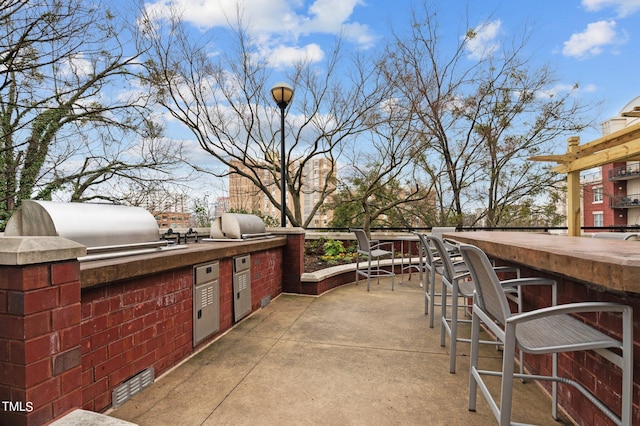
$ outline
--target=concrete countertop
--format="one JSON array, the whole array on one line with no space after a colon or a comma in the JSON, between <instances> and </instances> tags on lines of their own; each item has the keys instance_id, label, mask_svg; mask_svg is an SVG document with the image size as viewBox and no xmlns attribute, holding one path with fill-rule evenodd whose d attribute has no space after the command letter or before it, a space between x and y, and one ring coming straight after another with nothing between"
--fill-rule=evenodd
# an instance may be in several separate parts
<instances>
[{"instance_id":1,"label":"concrete countertop","mask_svg":"<svg viewBox=\"0 0 640 426\"><path fill-rule=\"evenodd\" d=\"M524 232L482 231L478 232L461 232L445 234L445 237L464 243L475 245L492 257L525 265L533 269L559 274L585 283L594 284L608 290L640 293L640 242L580 237L559 236Z\"/></svg>"},{"instance_id":2,"label":"concrete countertop","mask_svg":"<svg viewBox=\"0 0 640 426\"><path fill-rule=\"evenodd\" d=\"M207 242L189 243L186 248L154 253L107 259L81 262L80 267L81 287L84 288L107 284L113 282L143 276L177 268L188 267L209 261L222 259L283 246L287 243L286 237L275 237L273 238L249 241Z\"/></svg>"}]
</instances>

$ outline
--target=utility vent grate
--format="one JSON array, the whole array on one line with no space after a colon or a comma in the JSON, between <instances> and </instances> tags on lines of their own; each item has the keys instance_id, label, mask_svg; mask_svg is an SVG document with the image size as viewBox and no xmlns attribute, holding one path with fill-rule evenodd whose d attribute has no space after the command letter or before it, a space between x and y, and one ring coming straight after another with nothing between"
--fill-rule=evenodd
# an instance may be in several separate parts
<instances>
[{"instance_id":1,"label":"utility vent grate","mask_svg":"<svg viewBox=\"0 0 640 426\"><path fill-rule=\"evenodd\" d=\"M270 295L268 295L261 299L261 309L270 303Z\"/></svg>"},{"instance_id":2,"label":"utility vent grate","mask_svg":"<svg viewBox=\"0 0 640 426\"><path fill-rule=\"evenodd\" d=\"M154 368L150 367L142 371L128 380L112 391L112 407L115 408L121 405L136 394L152 384L154 381Z\"/></svg>"}]
</instances>

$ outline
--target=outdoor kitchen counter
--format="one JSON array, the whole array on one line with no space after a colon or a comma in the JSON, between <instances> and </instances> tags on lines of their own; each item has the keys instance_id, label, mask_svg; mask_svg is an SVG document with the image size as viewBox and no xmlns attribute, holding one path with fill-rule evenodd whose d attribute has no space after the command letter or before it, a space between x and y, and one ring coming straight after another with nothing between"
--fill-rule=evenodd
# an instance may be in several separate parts
<instances>
[{"instance_id":1,"label":"outdoor kitchen counter","mask_svg":"<svg viewBox=\"0 0 640 426\"><path fill-rule=\"evenodd\" d=\"M533 269L560 275L580 282L599 286L608 291L640 293L640 242L580 237L573 237L521 232L482 231L480 232L461 232L445 234L445 237L464 243L475 245L486 252L488 256L523 265Z\"/></svg>"},{"instance_id":2,"label":"outdoor kitchen counter","mask_svg":"<svg viewBox=\"0 0 640 426\"><path fill-rule=\"evenodd\" d=\"M143 254L99 260L88 260L80 263L81 288L87 288L107 284L112 282L144 276L177 268L188 267L210 261L233 257L287 245L287 238L278 236L272 238L249 241L207 242L189 243L186 248L165 251L154 253Z\"/></svg>"}]
</instances>

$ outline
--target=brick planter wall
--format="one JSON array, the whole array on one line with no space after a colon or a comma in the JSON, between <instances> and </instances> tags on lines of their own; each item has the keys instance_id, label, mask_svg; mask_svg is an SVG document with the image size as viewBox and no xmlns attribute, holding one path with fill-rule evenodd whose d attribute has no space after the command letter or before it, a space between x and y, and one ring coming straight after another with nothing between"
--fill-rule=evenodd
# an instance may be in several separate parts
<instances>
[{"instance_id":1,"label":"brick planter wall","mask_svg":"<svg viewBox=\"0 0 640 426\"><path fill-rule=\"evenodd\" d=\"M300 294L315 295L319 295L325 292L340 286L351 283L355 281L355 267L354 269L342 272L343 273L312 280L302 280L301 285Z\"/></svg>"},{"instance_id":2,"label":"brick planter wall","mask_svg":"<svg viewBox=\"0 0 640 426\"><path fill-rule=\"evenodd\" d=\"M304 271L304 254L305 232L303 228L273 228L268 230L277 235L282 235L287 237L287 243L282 250L282 291L290 293L301 293L302 291L300 278Z\"/></svg>"}]
</instances>

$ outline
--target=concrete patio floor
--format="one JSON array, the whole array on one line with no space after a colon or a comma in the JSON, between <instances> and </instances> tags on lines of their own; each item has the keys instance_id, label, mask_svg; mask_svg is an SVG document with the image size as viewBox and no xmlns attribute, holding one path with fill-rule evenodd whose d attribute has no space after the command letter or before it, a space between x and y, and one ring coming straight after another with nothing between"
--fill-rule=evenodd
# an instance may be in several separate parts
<instances>
[{"instance_id":1,"label":"concrete patio floor","mask_svg":"<svg viewBox=\"0 0 640 426\"><path fill-rule=\"evenodd\" d=\"M446 347L440 347L439 328L430 329L424 310L424 294L414 273L412 280L396 278L395 291L391 292L390 279L371 284L371 291L367 292L365 283L346 285L317 297L283 294L239 324L213 343L158 379L154 384L107 414L142 426L177 425L428 425L497 424L489 407L479 392L477 412L470 412L467 407L469 344L458 343L457 374L448 373L449 340ZM535 383L515 383L513 421L547 425L570 424L554 421L550 416L551 402ZM480 367L499 368L501 352L492 347L485 347Z\"/></svg>"}]
</instances>

